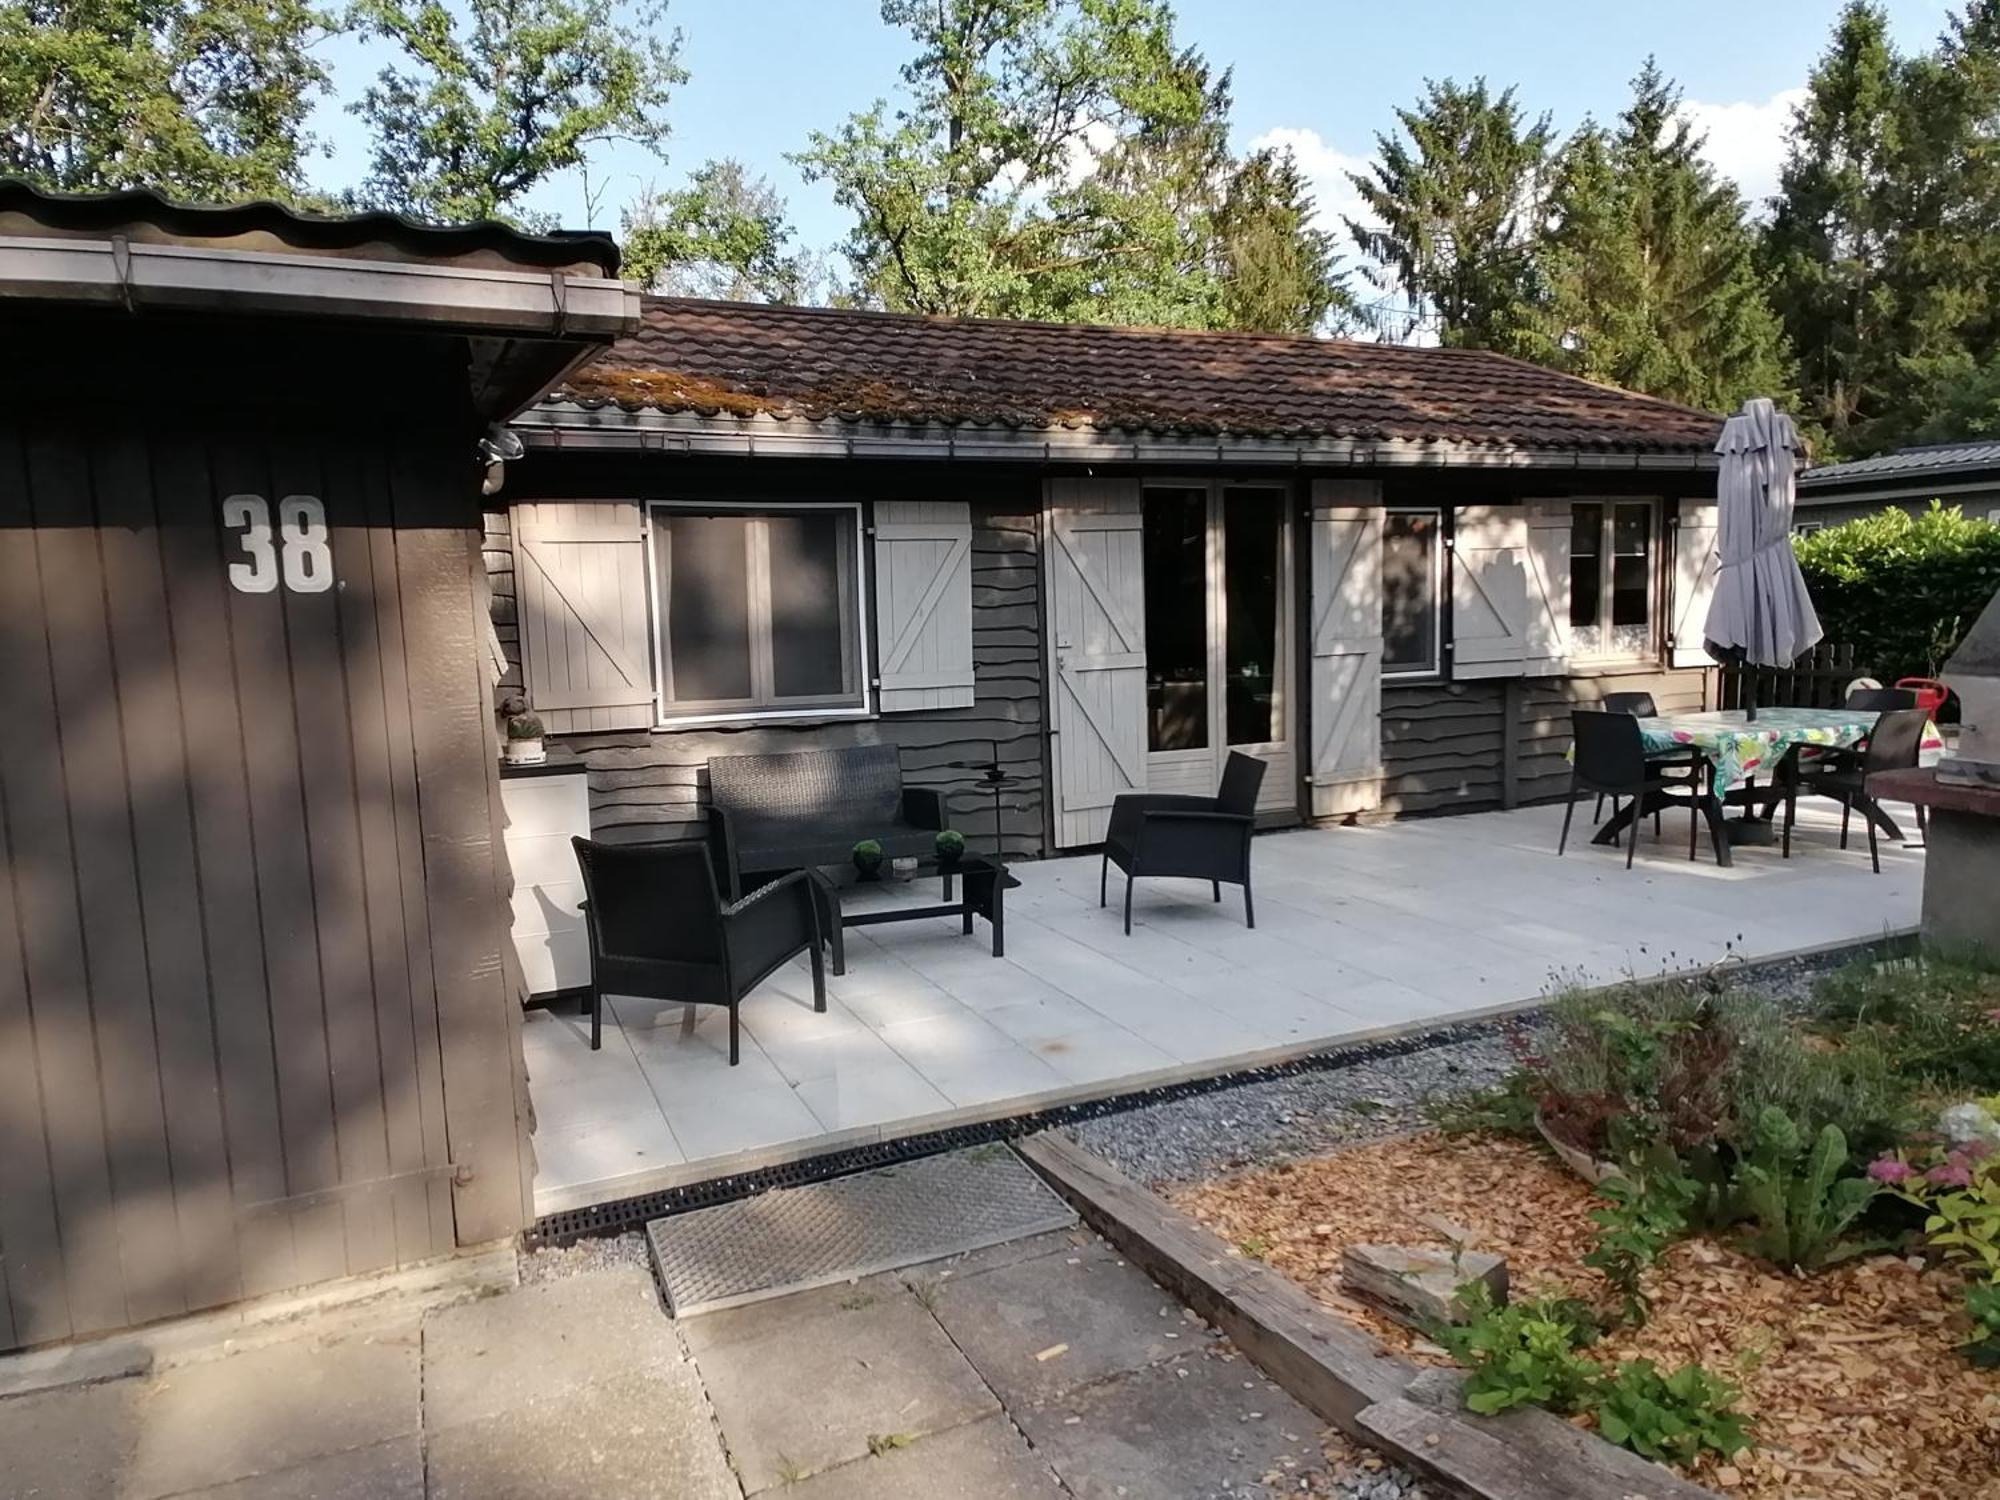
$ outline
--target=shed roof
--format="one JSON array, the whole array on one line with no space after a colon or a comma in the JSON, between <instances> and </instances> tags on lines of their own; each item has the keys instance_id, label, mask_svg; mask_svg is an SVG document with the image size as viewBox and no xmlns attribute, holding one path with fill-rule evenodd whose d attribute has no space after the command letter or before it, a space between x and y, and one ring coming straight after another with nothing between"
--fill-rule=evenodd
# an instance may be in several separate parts
<instances>
[{"instance_id":1,"label":"shed roof","mask_svg":"<svg viewBox=\"0 0 2000 1500\"><path fill-rule=\"evenodd\" d=\"M1801 473L1796 484L1802 493L1840 486L1919 483L1935 476L1960 475L1979 470L2000 471L2000 440L1957 442L1906 448L1865 459L1813 467Z\"/></svg>"},{"instance_id":2,"label":"shed roof","mask_svg":"<svg viewBox=\"0 0 2000 1500\"><path fill-rule=\"evenodd\" d=\"M932 317L846 309L814 309L647 297L640 328L578 370L552 400L586 407L788 420L1048 429L1081 428L1298 440L1332 439L1709 456L1723 420L1714 414L1598 384L1492 353L1276 335Z\"/></svg>"},{"instance_id":3,"label":"shed roof","mask_svg":"<svg viewBox=\"0 0 2000 1500\"><path fill-rule=\"evenodd\" d=\"M583 275L615 276L620 253L613 237L604 231L559 231L531 234L492 220L456 225L429 224L388 212L322 214L266 200L220 205L176 201L144 188L84 194L48 191L20 179L0 178L0 234L70 234L94 236L121 232L137 242L193 244L240 250L271 250L443 263L564 269Z\"/></svg>"}]
</instances>

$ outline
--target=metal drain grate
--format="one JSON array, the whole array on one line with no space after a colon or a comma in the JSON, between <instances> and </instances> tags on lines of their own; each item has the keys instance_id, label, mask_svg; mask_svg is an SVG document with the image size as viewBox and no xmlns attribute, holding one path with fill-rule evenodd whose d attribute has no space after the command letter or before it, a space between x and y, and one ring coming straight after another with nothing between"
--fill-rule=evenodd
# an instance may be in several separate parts
<instances>
[{"instance_id":1,"label":"metal drain grate","mask_svg":"<svg viewBox=\"0 0 2000 1500\"><path fill-rule=\"evenodd\" d=\"M1075 1224L1075 1214L1005 1145L989 1144L718 1205L653 1221L646 1228L655 1264L675 1317L708 1312L954 1255Z\"/></svg>"}]
</instances>

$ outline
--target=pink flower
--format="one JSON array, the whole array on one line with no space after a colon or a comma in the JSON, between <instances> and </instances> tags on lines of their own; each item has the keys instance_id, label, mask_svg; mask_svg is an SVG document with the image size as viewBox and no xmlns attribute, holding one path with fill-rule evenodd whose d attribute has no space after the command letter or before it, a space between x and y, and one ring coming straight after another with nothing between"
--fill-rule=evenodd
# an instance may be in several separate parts
<instances>
[{"instance_id":1,"label":"pink flower","mask_svg":"<svg viewBox=\"0 0 2000 1500\"><path fill-rule=\"evenodd\" d=\"M1977 1163L1993 1153L1996 1148L1990 1141L1982 1138L1974 1138L1963 1142L1956 1148L1955 1156L1969 1163Z\"/></svg>"},{"instance_id":2,"label":"pink flower","mask_svg":"<svg viewBox=\"0 0 2000 1500\"><path fill-rule=\"evenodd\" d=\"M1913 1167L1893 1156L1884 1156L1871 1163L1867 1170L1868 1177L1878 1183L1894 1185L1903 1183L1918 1175Z\"/></svg>"},{"instance_id":3,"label":"pink flower","mask_svg":"<svg viewBox=\"0 0 2000 1500\"><path fill-rule=\"evenodd\" d=\"M1933 1186L1946 1187L1970 1187L1972 1178L1970 1168L1963 1161L1952 1160L1932 1168L1925 1175L1925 1180Z\"/></svg>"}]
</instances>

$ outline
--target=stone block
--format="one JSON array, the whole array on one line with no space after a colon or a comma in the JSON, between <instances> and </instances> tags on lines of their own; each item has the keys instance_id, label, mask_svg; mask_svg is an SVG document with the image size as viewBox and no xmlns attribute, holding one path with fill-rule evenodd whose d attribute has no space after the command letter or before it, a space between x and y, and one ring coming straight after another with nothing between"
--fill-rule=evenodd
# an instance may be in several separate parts
<instances>
[{"instance_id":1,"label":"stone block","mask_svg":"<svg viewBox=\"0 0 2000 1500\"><path fill-rule=\"evenodd\" d=\"M1508 1276L1504 1258L1475 1250L1450 1251L1436 1248L1362 1244L1345 1248L1339 1274L1342 1288L1377 1305L1402 1322L1419 1329L1463 1319L1455 1300L1460 1289L1476 1281L1485 1281L1497 1306L1508 1298Z\"/></svg>"}]
</instances>

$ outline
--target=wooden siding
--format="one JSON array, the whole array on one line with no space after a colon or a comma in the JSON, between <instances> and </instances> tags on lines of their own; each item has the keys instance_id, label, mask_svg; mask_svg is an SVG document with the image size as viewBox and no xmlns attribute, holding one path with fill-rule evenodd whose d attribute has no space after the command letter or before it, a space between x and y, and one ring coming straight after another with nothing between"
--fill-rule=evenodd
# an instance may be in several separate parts
<instances>
[{"instance_id":1,"label":"wooden siding","mask_svg":"<svg viewBox=\"0 0 2000 1500\"><path fill-rule=\"evenodd\" d=\"M1414 814L1483 810L1503 806L1509 689L1519 707L1514 721L1515 801L1526 802L1560 796L1568 786L1569 711L1573 705L1595 703L1607 692L1650 690L1663 711L1693 711L1704 707L1704 672L1647 669L1630 673L1467 682L1385 683L1383 695L1384 812Z\"/></svg>"},{"instance_id":2,"label":"wooden siding","mask_svg":"<svg viewBox=\"0 0 2000 1500\"><path fill-rule=\"evenodd\" d=\"M553 742L555 756L578 758L589 770L593 836L613 842L644 842L701 836L706 798L706 762L713 756L878 743L899 745L908 782L946 790L949 821L966 834L975 852L992 847L993 798L975 787L975 773L951 769L950 761L987 761L997 748L1001 764L1022 783L1001 795L1001 821L1007 853L1032 856L1045 852L1042 641L1035 485L1023 479L1016 494L983 494L972 499L972 575L974 698L971 707L886 713L868 720L773 722L754 726L567 735ZM492 586L495 628L509 661L508 685L522 681L507 515L489 512L483 549Z\"/></svg>"},{"instance_id":3,"label":"wooden siding","mask_svg":"<svg viewBox=\"0 0 2000 1500\"><path fill-rule=\"evenodd\" d=\"M519 1119L517 1014L501 981L502 915L486 777L491 754L468 427L406 433L298 426L282 414L183 410L130 419L137 406L15 405L0 426L0 694L11 719L0 801L0 1345L32 1344L99 1332L336 1276L408 1263L519 1228L527 1208L527 1159ZM313 494L325 500L337 589L240 594L224 583L236 543L217 526L221 496Z\"/></svg>"}]
</instances>

